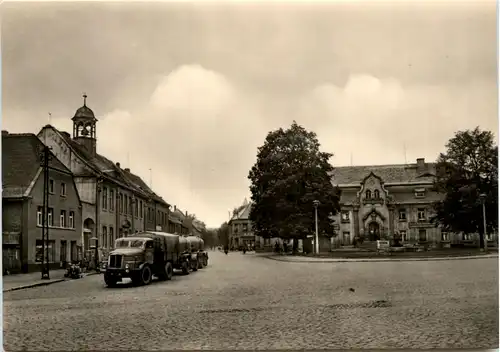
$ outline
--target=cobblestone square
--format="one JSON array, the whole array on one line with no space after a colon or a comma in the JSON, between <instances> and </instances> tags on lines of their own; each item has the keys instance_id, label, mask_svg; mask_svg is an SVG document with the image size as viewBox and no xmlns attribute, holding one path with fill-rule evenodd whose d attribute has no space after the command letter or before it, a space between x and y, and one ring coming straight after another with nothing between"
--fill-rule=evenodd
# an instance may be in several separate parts
<instances>
[{"instance_id":1,"label":"cobblestone square","mask_svg":"<svg viewBox=\"0 0 500 352\"><path fill-rule=\"evenodd\" d=\"M498 348L498 259L409 262L356 263L291 263L274 261L252 254L231 253L227 256L218 252L211 252L209 267L186 276L175 276L171 282L156 282L146 287L132 287L128 285L111 289L104 287L102 274L37 288L4 293L4 346L6 350L139 350L206 349L303 349L322 348L337 349L360 348Z\"/></svg>"}]
</instances>

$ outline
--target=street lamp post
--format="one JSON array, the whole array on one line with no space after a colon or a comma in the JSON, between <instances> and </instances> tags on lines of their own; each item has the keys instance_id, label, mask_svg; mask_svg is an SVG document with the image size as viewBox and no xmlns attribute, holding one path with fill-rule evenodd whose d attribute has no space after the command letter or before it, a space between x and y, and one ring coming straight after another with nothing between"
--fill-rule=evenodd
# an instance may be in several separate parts
<instances>
[{"instance_id":1,"label":"street lamp post","mask_svg":"<svg viewBox=\"0 0 500 352\"><path fill-rule=\"evenodd\" d=\"M479 195L480 200L482 204L483 222L483 240L484 250L486 253L487 249L487 243L486 232L487 234L486 225L486 218L485 203L487 195L483 193Z\"/></svg>"},{"instance_id":2,"label":"street lamp post","mask_svg":"<svg viewBox=\"0 0 500 352\"><path fill-rule=\"evenodd\" d=\"M318 200L314 200L313 203L315 210L315 254L319 254L319 247L318 230L318 220L317 209L320 203Z\"/></svg>"}]
</instances>

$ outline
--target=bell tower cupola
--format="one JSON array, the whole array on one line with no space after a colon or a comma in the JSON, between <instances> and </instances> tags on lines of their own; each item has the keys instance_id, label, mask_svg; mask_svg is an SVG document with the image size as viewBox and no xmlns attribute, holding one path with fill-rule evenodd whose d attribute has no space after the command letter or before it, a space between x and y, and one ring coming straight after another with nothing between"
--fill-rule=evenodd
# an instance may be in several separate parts
<instances>
[{"instance_id":1,"label":"bell tower cupola","mask_svg":"<svg viewBox=\"0 0 500 352\"><path fill-rule=\"evenodd\" d=\"M73 123L73 139L84 147L90 154L95 155L96 153L96 126L97 120L92 110L86 106L87 95L84 92L83 96L84 100L83 106L78 109L72 119Z\"/></svg>"}]
</instances>

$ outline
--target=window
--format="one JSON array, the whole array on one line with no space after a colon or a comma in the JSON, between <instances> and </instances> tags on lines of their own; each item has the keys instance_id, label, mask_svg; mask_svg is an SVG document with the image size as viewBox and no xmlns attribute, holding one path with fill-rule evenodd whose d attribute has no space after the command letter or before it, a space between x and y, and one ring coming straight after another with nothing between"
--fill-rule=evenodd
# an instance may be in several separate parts
<instances>
[{"instance_id":1,"label":"window","mask_svg":"<svg viewBox=\"0 0 500 352\"><path fill-rule=\"evenodd\" d=\"M449 241L449 236L448 232L442 231L441 234L441 240L444 241Z\"/></svg>"},{"instance_id":2,"label":"window","mask_svg":"<svg viewBox=\"0 0 500 352\"><path fill-rule=\"evenodd\" d=\"M103 226L102 231L102 247L105 248L107 247L107 227L105 226Z\"/></svg>"},{"instance_id":3,"label":"window","mask_svg":"<svg viewBox=\"0 0 500 352\"><path fill-rule=\"evenodd\" d=\"M48 224L49 226L53 226L53 215L54 211L53 208L48 208Z\"/></svg>"},{"instance_id":4,"label":"window","mask_svg":"<svg viewBox=\"0 0 500 352\"><path fill-rule=\"evenodd\" d=\"M55 253L55 241L53 240L45 241L45 257L43 254L43 243L41 239L37 239L35 245L35 257L37 262L47 262L47 258L50 263L52 263L56 262Z\"/></svg>"},{"instance_id":5,"label":"window","mask_svg":"<svg viewBox=\"0 0 500 352\"><path fill-rule=\"evenodd\" d=\"M464 233L463 236L463 240L466 241L471 241L472 239L472 235L467 233Z\"/></svg>"},{"instance_id":6,"label":"window","mask_svg":"<svg viewBox=\"0 0 500 352\"><path fill-rule=\"evenodd\" d=\"M157 211L157 219L155 219L155 224L158 220L159 222L160 216L160 211Z\"/></svg>"},{"instance_id":7,"label":"window","mask_svg":"<svg viewBox=\"0 0 500 352\"><path fill-rule=\"evenodd\" d=\"M123 197L122 193L119 193L118 199L119 197L119 202L118 206L120 214L121 213L123 213Z\"/></svg>"},{"instance_id":8,"label":"window","mask_svg":"<svg viewBox=\"0 0 500 352\"><path fill-rule=\"evenodd\" d=\"M403 231L400 231L401 239L403 242L407 242L408 240L407 233L404 229Z\"/></svg>"},{"instance_id":9,"label":"window","mask_svg":"<svg viewBox=\"0 0 500 352\"><path fill-rule=\"evenodd\" d=\"M61 210L60 213L60 227L66 227L66 212L65 210Z\"/></svg>"},{"instance_id":10,"label":"window","mask_svg":"<svg viewBox=\"0 0 500 352\"><path fill-rule=\"evenodd\" d=\"M380 199L380 194L379 190L375 190L374 193L374 199Z\"/></svg>"},{"instance_id":11,"label":"window","mask_svg":"<svg viewBox=\"0 0 500 352\"><path fill-rule=\"evenodd\" d=\"M37 225L39 226L43 226L43 208L42 206L38 206L37 211Z\"/></svg>"},{"instance_id":12,"label":"window","mask_svg":"<svg viewBox=\"0 0 500 352\"><path fill-rule=\"evenodd\" d=\"M141 199L139 209L140 218L143 218L143 203Z\"/></svg>"},{"instance_id":13,"label":"window","mask_svg":"<svg viewBox=\"0 0 500 352\"><path fill-rule=\"evenodd\" d=\"M419 221L425 221L426 219L425 209L424 208L420 208L417 210L418 220Z\"/></svg>"},{"instance_id":14,"label":"window","mask_svg":"<svg viewBox=\"0 0 500 352\"><path fill-rule=\"evenodd\" d=\"M244 233L248 232L248 225L247 224L243 224L243 231Z\"/></svg>"},{"instance_id":15,"label":"window","mask_svg":"<svg viewBox=\"0 0 500 352\"><path fill-rule=\"evenodd\" d=\"M343 211L341 214L341 220L344 222L349 222L350 220L350 215L348 211Z\"/></svg>"},{"instance_id":16,"label":"window","mask_svg":"<svg viewBox=\"0 0 500 352\"><path fill-rule=\"evenodd\" d=\"M110 190L109 195L109 207L110 211L114 211L114 190Z\"/></svg>"},{"instance_id":17,"label":"window","mask_svg":"<svg viewBox=\"0 0 500 352\"><path fill-rule=\"evenodd\" d=\"M349 245L350 243L350 232L343 232L343 245Z\"/></svg>"},{"instance_id":18,"label":"window","mask_svg":"<svg viewBox=\"0 0 500 352\"><path fill-rule=\"evenodd\" d=\"M487 233L486 236L486 240L488 241L492 241L492 237L491 233Z\"/></svg>"},{"instance_id":19,"label":"window","mask_svg":"<svg viewBox=\"0 0 500 352\"><path fill-rule=\"evenodd\" d=\"M368 189L365 193L365 198L367 199L371 199L371 191L369 190Z\"/></svg>"},{"instance_id":20,"label":"window","mask_svg":"<svg viewBox=\"0 0 500 352\"><path fill-rule=\"evenodd\" d=\"M74 217L74 213L75 212L71 211L69 213L69 228L75 229L73 228L75 228Z\"/></svg>"},{"instance_id":21,"label":"window","mask_svg":"<svg viewBox=\"0 0 500 352\"><path fill-rule=\"evenodd\" d=\"M425 196L425 188L419 188L421 189L416 189L415 192L415 197L418 198L424 198Z\"/></svg>"},{"instance_id":22,"label":"window","mask_svg":"<svg viewBox=\"0 0 500 352\"><path fill-rule=\"evenodd\" d=\"M49 182L49 193L53 194L54 192L54 180L50 179Z\"/></svg>"},{"instance_id":23,"label":"window","mask_svg":"<svg viewBox=\"0 0 500 352\"><path fill-rule=\"evenodd\" d=\"M114 248L114 231L113 227L110 227L109 230L109 243L111 248Z\"/></svg>"},{"instance_id":24,"label":"window","mask_svg":"<svg viewBox=\"0 0 500 352\"><path fill-rule=\"evenodd\" d=\"M132 197L128 197L128 214L131 215L133 214L133 201Z\"/></svg>"},{"instance_id":25,"label":"window","mask_svg":"<svg viewBox=\"0 0 500 352\"><path fill-rule=\"evenodd\" d=\"M103 187L102 204L102 209L106 210L108 208L107 205L108 201L107 194L107 188L105 187Z\"/></svg>"},{"instance_id":26,"label":"window","mask_svg":"<svg viewBox=\"0 0 500 352\"><path fill-rule=\"evenodd\" d=\"M424 229L420 229L419 232L419 240L420 242L424 242L427 241L427 231Z\"/></svg>"},{"instance_id":27,"label":"window","mask_svg":"<svg viewBox=\"0 0 500 352\"><path fill-rule=\"evenodd\" d=\"M60 193L61 196L66 196L66 184L63 182L61 182L61 186Z\"/></svg>"},{"instance_id":28,"label":"window","mask_svg":"<svg viewBox=\"0 0 500 352\"><path fill-rule=\"evenodd\" d=\"M136 200L134 203L135 207L135 217L138 217L139 215L139 204Z\"/></svg>"},{"instance_id":29,"label":"window","mask_svg":"<svg viewBox=\"0 0 500 352\"><path fill-rule=\"evenodd\" d=\"M400 209L399 212L399 220L401 221L405 221L407 220L406 213L406 209Z\"/></svg>"}]
</instances>

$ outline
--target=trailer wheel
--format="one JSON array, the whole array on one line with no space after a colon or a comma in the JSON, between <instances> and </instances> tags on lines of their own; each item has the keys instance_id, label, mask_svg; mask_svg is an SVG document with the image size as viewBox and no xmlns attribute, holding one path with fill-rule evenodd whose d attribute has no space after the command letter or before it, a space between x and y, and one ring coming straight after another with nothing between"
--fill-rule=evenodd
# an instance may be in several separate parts
<instances>
[{"instance_id":1,"label":"trailer wheel","mask_svg":"<svg viewBox=\"0 0 500 352\"><path fill-rule=\"evenodd\" d=\"M189 275L190 271L189 273L189 263L186 261L185 260L182 264L182 273L185 275Z\"/></svg>"},{"instance_id":2,"label":"trailer wheel","mask_svg":"<svg viewBox=\"0 0 500 352\"><path fill-rule=\"evenodd\" d=\"M171 280L173 276L173 268L172 263L168 262L167 262L165 266L165 274L166 280Z\"/></svg>"},{"instance_id":3,"label":"trailer wheel","mask_svg":"<svg viewBox=\"0 0 500 352\"><path fill-rule=\"evenodd\" d=\"M198 266L199 259L197 257L196 260L192 260L191 262L191 264L192 262L191 267L193 271L197 271L198 269L199 264Z\"/></svg>"},{"instance_id":4,"label":"trailer wheel","mask_svg":"<svg viewBox=\"0 0 500 352\"><path fill-rule=\"evenodd\" d=\"M141 284L145 285L149 285L151 282L152 277L151 268L150 270L149 266L144 266L140 274Z\"/></svg>"},{"instance_id":5,"label":"trailer wheel","mask_svg":"<svg viewBox=\"0 0 500 352\"><path fill-rule=\"evenodd\" d=\"M204 255L203 264L205 267L208 266L208 258L209 257L205 256Z\"/></svg>"}]
</instances>

